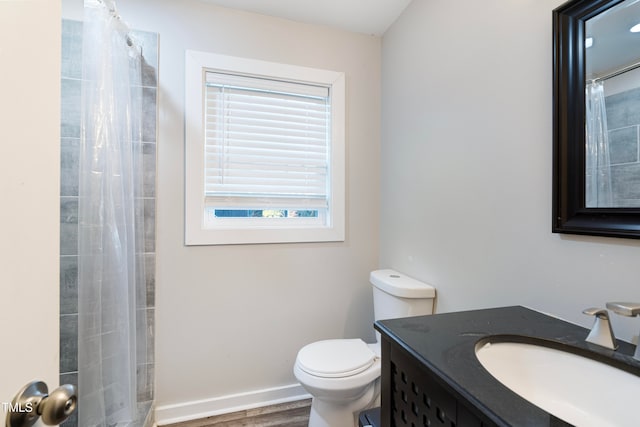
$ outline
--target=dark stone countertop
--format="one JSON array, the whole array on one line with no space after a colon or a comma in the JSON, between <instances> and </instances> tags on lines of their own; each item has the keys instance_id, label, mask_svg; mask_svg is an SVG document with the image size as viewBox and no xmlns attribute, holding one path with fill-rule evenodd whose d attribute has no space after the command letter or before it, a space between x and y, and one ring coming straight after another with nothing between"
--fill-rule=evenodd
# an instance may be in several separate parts
<instances>
[{"instance_id":1,"label":"dark stone countertop","mask_svg":"<svg viewBox=\"0 0 640 427\"><path fill-rule=\"evenodd\" d=\"M569 425L522 398L502 384L483 368L475 355L477 343L505 341L531 343L561 349L600 361L640 376L640 363L632 358L635 346L618 340L619 347L616 352L585 342L589 330L554 317L520 306L439 314L398 319L377 321L374 326L385 337L398 344L447 384L458 397L465 400L499 426L565 426ZM587 378L584 387L588 387Z\"/></svg>"}]
</instances>

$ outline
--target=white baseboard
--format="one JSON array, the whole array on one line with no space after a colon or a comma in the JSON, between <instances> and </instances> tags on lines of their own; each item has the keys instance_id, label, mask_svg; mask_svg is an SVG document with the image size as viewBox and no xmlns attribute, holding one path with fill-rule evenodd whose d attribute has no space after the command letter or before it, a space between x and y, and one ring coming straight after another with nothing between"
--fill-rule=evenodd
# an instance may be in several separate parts
<instances>
[{"instance_id":1,"label":"white baseboard","mask_svg":"<svg viewBox=\"0 0 640 427\"><path fill-rule=\"evenodd\" d=\"M155 412L155 419L158 426L188 421L255 408L311 398L309 394L305 391L299 383L286 386L259 390L207 399L168 405L157 406Z\"/></svg>"}]
</instances>

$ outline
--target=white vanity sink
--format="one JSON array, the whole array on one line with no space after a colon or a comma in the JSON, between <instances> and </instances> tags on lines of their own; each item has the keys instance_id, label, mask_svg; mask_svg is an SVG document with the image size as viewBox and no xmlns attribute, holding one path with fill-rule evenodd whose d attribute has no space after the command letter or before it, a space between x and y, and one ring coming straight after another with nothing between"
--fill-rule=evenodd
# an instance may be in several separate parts
<instances>
[{"instance_id":1,"label":"white vanity sink","mask_svg":"<svg viewBox=\"0 0 640 427\"><path fill-rule=\"evenodd\" d=\"M599 427L636 425L638 414L637 402L640 395L640 377L602 363L574 354L537 345L510 342L486 343L476 349L476 355L481 363L494 377L511 390L530 402L561 419L576 426L595 426Z\"/></svg>"}]
</instances>

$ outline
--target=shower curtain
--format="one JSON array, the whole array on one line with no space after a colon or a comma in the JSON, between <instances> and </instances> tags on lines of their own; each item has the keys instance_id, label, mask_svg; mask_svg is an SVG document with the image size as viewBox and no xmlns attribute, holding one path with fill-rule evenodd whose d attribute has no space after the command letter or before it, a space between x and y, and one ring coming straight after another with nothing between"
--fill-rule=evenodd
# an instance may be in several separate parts
<instances>
[{"instance_id":1,"label":"shower curtain","mask_svg":"<svg viewBox=\"0 0 640 427\"><path fill-rule=\"evenodd\" d=\"M585 196L585 206L589 208L604 207L609 207L613 205L608 131L603 82L599 81L592 81L586 85L586 117Z\"/></svg>"},{"instance_id":2,"label":"shower curtain","mask_svg":"<svg viewBox=\"0 0 640 427\"><path fill-rule=\"evenodd\" d=\"M78 233L78 375L79 397L78 424L84 427L125 425L134 420L136 413L136 361L145 359L145 315L136 317L136 308L145 302L136 300L144 297L143 230L141 146L141 59L139 50L129 35L129 29L119 18L114 0L84 0L82 109Z\"/></svg>"}]
</instances>

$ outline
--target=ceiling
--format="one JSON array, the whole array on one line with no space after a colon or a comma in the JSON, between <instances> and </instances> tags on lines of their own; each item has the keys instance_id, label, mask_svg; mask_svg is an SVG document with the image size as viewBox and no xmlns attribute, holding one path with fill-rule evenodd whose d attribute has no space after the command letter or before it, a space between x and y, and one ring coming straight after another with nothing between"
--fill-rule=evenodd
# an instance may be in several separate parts
<instances>
[{"instance_id":1,"label":"ceiling","mask_svg":"<svg viewBox=\"0 0 640 427\"><path fill-rule=\"evenodd\" d=\"M229 8L238 9L287 19L301 22L331 26L349 31L381 36L398 17L412 0L201 0L201 1Z\"/></svg>"},{"instance_id":2,"label":"ceiling","mask_svg":"<svg viewBox=\"0 0 640 427\"><path fill-rule=\"evenodd\" d=\"M633 33L629 31L631 27L640 22L640 0L626 0L586 22L585 30L587 38L592 38L593 45L586 50L586 75L588 79L601 77L624 68L640 61L640 32Z\"/></svg>"}]
</instances>

